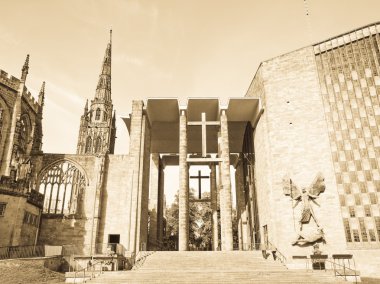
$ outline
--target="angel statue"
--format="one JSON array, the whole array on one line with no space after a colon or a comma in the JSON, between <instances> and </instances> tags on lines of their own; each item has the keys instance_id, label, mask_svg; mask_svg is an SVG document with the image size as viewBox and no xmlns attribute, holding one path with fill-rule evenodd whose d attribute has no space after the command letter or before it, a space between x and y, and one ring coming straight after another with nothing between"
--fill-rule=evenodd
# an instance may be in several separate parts
<instances>
[{"instance_id":1,"label":"angel statue","mask_svg":"<svg viewBox=\"0 0 380 284\"><path fill-rule=\"evenodd\" d=\"M301 192L298 187L296 186L290 178L283 178L283 189L285 195L289 195L292 199L296 201L292 208L294 208L300 203L302 202L302 210L298 221L299 223L299 230L297 240L293 244L293 245L301 243L304 244L310 242L314 242L320 239L323 239L323 231L316 217L312 207L311 201L318 206L320 206L315 200L320 194L325 191L325 187L324 178L321 173L318 173L316 177L312 183L308 188L302 188ZM308 233L308 237L305 237L305 232L302 233L303 225L310 222L312 217L317 226L317 230L312 234Z\"/></svg>"}]
</instances>

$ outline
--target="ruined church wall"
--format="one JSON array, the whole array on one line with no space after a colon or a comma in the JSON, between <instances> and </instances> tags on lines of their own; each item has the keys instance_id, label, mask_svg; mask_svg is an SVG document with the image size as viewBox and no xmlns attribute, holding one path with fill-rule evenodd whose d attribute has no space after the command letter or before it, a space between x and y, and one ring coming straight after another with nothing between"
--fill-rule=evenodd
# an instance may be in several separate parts
<instances>
[{"instance_id":1,"label":"ruined church wall","mask_svg":"<svg viewBox=\"0 0 380 284\"><path fill-rule=\"evenodd\" d=\"M107 243L110 234L120 234L120 243L126 247L127 247L129 234L130 221L127 217L129 208L131 207L131 202L130 193L128 190L128 184L132 182L131 175L130 159L129 155L109 155L106 168L106 173L104 181L104 187L101 198L101 211L100 216L101 216L99 229L98 242L103 243Z\"/></svg>"},{"instance_id":2,"label":"ruined church wall","mask_svg":"<svg viewBox=\"0 0 380 284\"><path fill-rule=\"evenodd\" d=\"M254 88L258 84L252 84L247 93L248 96L264 96L263 105L265 110L256 129L255 135L256 173L255 177L257 186L261 228L268 221L269 241L275 244L281 252L288 256L312 253L312 247L303 248L290 245L296 236L296 230L298 226L298 220L301 213L302 202L292 211L293 200L283 194L282 178L288 174L300 188L309 186L319 171L325 177L326 189L317 200L320 206L312 205L315 213L325 233L326 244L321 246L321 250L325 253L339 253L344 251L346 247L336 182L333 173L333 167L326 123L312 47L307 47L275 58L262 63L260 70L254 80L262 82L263 86ZM303 230L308 230L306 225ZM313 221L309 223L314 226Z\"/></svg>"},{"instance_id":3,"label":"ruined church wall","mask_svg":"<svg viewBox=\"0 0 380 284\"><path fill-rule=\"evenodd\" d=\"M26 211L33 214L37 216L39 215L39 209L33 205L26 202L26 197L7 194L0 194L0 203L6 203L6 208L3 216L0 217L0 247L8 246L27 245L33 245L35 241L37 230L37 225L28 224L24 223L25 210Z\"/></svg>"},{"instance_id":4,"label":"ruined church wall","mask_svg":"<svg viewBox=\"0 0 380 284\"><path fill-rule=\"evenodd\" d=\"M96 217L93 222L95 202L99 202L99 197L97 191L97 185L99 169L99 157L82 155L58 154L45 154L40 156L35 162L38 169L39 178L41 178L42 171L60 161L67 160L75 164L78 168L84 172L88 183L83 194L79 195L79 200L77 214L68 216L48 214L42 214L40 230L38 241L39 244L56 245L71 245L77 249L77 252L83 251L85 253L89 253L91 249L91 237L95 238L98 218L98 212L95 212Z\"/></svg>"}]
</instances>

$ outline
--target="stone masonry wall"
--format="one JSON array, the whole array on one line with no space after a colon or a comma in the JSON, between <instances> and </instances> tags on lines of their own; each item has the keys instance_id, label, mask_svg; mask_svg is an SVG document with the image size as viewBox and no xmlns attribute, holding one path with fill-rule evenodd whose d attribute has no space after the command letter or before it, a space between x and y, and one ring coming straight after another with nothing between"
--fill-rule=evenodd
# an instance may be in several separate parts
<instances>
[{"instance_id":1,"label":"stone masonry wall","mask_svg":"<svg viewBox=\"0 0 380 284\"><path fill-rule=\"evenodd\" d=\"M25 211L27 211L35 215L39 215L39 209L33 205L26 202L26 197L10 195L6 194L0 194L0 203L6 203L6 208L3 216L0 217L0 247L5 246L28 245L33 245L35 241L37 230L37 226L29 224L24 224L23 222Z\"/></svg>"},{"instance_id":2,"label":"stone masonry wall","mask_svg":"<svg viewBox=\"0 0 380 284\"><path fill-rule=\"evenodd\" d=\"M302 202L292 211L293 200L283 194L282 178L288 174L300 188L309 186L320 171L325 178L326 189L317 200L321 207L312 204L316 216L325 233L326 244L321 246L321 250L325 253L341 253L346 248L336 183L333 173L333 168L326 124L312 47L308 47L292 52L265 62L261 66L247 94L249 96L265 97L263 103L265 110L256 129L254 139L256 159L255 170L260 219L261 226L268 225L269 240L283 253L287 256L312 253L312 247L300 247L290 245L295 238L302 207ZM314 225L312 219L309 224ZM306 225L303 230L308 230Z\"/></svg>"},{"instance_id":3,"label":"stone masonry wall","mask_svg":"<svg viewBox=\"0 0 380 284\"><path fill-rule=\"evenodd\" d=\"M128 155L108 155L108 161L107 172L105 180L104 179L105 184L101 199L101 218L98 241L101 243L107 243L109 234L120 234L120 243L127 248L127 244L130 222L127 216L127 210L129 210L131 201L127 191L128 185L131 181L130 173L131 173L129 164L130 160Z\"/></svg>"},{"instance_id":4,"label":"stone masonry wall","mask_svg":"<svg viewBox=\"0 0 380 284\"><path fill-rule=\"evenodd\" d=\"M44 154L34 161L38 170L40 179L43 171L58 162L63 160L67 160L71 162L82 171L85 176L87 181L87 185L77 207L81 209L81 214L77 214L73 216L65 217L61 215L55 215L43 214L42 217L39 237L38 241L40 244L57 245L72 245L88 254L91 250L91 238L95 239L96 233L96 219L93 223L95 197L96 193L98 176L98 166L96 160L101 158L93 156L79 155L53 154ZM98 197L96 202L99 202Z\"/></svg>"}]
</instances>

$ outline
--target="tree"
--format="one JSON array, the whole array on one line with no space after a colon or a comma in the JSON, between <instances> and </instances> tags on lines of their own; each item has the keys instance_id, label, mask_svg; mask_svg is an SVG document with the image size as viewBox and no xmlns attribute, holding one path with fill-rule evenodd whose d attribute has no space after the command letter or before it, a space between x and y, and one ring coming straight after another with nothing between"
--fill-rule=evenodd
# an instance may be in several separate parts
<instances>
[{"instance_id":1,"label":"tree","mask_svg":"<svg viewBox=\"0 0 380 284\"><path fill-rule=\"evenodd\" d=\"M211 250L212 244L212 211L210 202L190 202L189 207L189 245L190 249L199 250ZM175 196L175 200L167 210L166 213L167 226L166 231L167 233L165 237L166 249L171 250L176 250L178 242L178 230L179 202L178 191ZM233 228L234 242L237 242L237 232L236 211L233 209ZM191 188L189 192L189 199L195 199L196 191ZM202 194L202 199L210 199L210 192L206 192Z\"/></svg>"}]
</instances>

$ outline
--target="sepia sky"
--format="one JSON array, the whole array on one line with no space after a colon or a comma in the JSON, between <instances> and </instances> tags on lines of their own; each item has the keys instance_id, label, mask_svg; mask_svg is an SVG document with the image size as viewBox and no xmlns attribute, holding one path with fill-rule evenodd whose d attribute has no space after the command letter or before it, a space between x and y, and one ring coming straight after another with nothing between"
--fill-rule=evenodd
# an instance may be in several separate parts
<instances>
[{"instance_id":1,"label":"sepia sky","mask_svg":"<svg viewBox=\"0 0 380 284\"><path fill-rule=\"evenodd\" d=\"M113 103L118 115L127 115L130 111L132 99L145 99L149 97L220 97L224 98L244 95L261 61L265 60L344 32L379 20L380 0L308 0L309 17L305 13L305 0L160 0L88 1L68 0L63 1L39 0L0 0L0 68L19 78L27 52L31 57L27 86L36 97L42 82L46 81L46 100L43 125L44 135L44 152L75 153L80 120L86 98L93 98L102 61L109 35L109 28L113 28L112 93ZM126 128L118 118L116 153L128 152Z\"/></svg>"},{"instance_id":2,"label":"sepia sky","mask_svg":"<svg viewBox=\"0 0 380 284\"><path fill-rule=\"evenodd\" d=\"M113 28L112 74L112 100L118 116L129 114L131 107L131 100L152 97L178 97L183 100L189 97L219 97L223 98L244 96L260 62L379 20L380 0L307 0L309 16L305 13L306 9L304 0L106 0L32 0L0 0L0 68L19 78L26 54L30 54L30 68L26 86L37 97L42 81L46 81L46 99L43 124L43 151L49 153L75 153L80 119L86 99L93 99L102 61L109 35L109 28ZM122 121L118 117L116 153L128 153L128 134Z\"/></svg>"}]
</instances>

